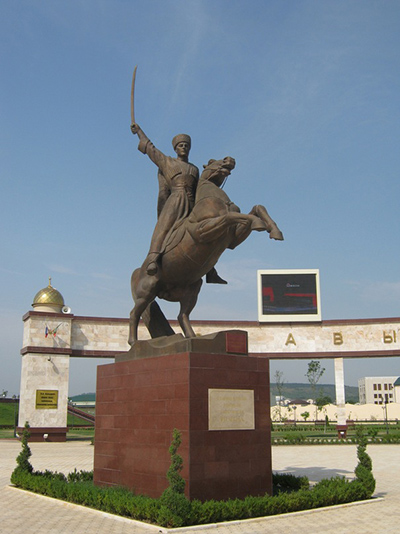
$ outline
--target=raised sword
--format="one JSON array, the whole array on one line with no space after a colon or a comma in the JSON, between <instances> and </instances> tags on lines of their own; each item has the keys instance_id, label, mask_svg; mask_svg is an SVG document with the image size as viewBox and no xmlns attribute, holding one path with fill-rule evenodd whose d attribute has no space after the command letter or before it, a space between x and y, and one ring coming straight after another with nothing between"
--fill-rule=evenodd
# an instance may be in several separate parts
<instances>
[{"instance_id":1,"label":"raised sword","mask_svg":"<svg viewBox=\"0 0 400 534\"><path fill-rule=\"evenodd\" d=\"M137 67L137 65L136 65L133 72L132 82L131 91L131 124L133 125L137 123L135 123L134 106L134 98L135 82Z\"/></svg>"}]
</instances>

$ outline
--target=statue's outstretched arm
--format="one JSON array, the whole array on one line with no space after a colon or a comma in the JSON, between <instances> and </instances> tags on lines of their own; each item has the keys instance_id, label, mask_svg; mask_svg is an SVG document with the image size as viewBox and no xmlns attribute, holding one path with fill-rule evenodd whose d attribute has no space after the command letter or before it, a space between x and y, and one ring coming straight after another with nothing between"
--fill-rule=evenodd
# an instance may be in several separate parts
<instances>
[{"instance_id":1,"label":"statue's outstretched arm","mask_svg":"<svg viewBox=\"0 0 400 534\"><path fill-rule=\"evenodd\" d=\"M133 123L135 124L131 124L131 130L133 134L138 135L139 141L138 150L147 155L157 166L164 175L167 161L167 156L164 155L160 150L156 148L150 140L137 123Z\"/></svg>"}]
</instances>

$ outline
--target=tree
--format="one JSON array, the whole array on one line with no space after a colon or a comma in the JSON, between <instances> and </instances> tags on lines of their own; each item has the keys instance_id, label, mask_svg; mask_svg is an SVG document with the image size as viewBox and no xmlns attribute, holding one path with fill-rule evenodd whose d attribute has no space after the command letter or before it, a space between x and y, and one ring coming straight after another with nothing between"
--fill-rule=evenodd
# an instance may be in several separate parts
<instances>
[{"instance_id":1,"label":"tree","mask_svg":"<svg viewBox=\"0 0 400 534\"><path fill-rule=\"evenodd\" d=\"M279 400L278 407L279 405L279 419L282 420L281 408L283 396L283 392L285 381L283 378L283 372L278 370L277 369L274 376L275 380L276 386L278 392Z\"/></svg>"},{"instance_id":2,"label":"tree","mask_svg":"<svg viewBox=\"0 0 400 534\"><path fill-rule=\"evenodd\" d=\"M184 518L187 518L190 512L190 502L184 494L185 486L185 480L180 473L183 468L183 459L177 452L182 442L181 433L175 428L173 432L171 445L169 451L171 459L171 463L167 473L167 478L170 486L161 494L161 501L163 508L160 512L163 516L163 520L167 525L179 527L184 525Z\"/></svg>"},{"instance_id":3,"label":"tree","mask_svg":"<svg viewBox=\"0 0 400 534\"><path fill-rule=\"evenodd\" d=\"M14 471L15 473L20 472L24 472L33 473L33 467L29 460L32 454L28 442L30 436L29 427L30 429L28 422L26 422L24 428L22 435L21 441L22 449L18 456L16 460L17 462L17 466ZM11 477L11 483L13 480Z\"/></svg>"},{"instance_id":4,"label":"tree","mask_svg":"<svg viewBox=\"0 0 400 534\"><path fill-rule=\"evenodd\" d=\"M328 404L332 404L332 400L330 396L324 395L321 393L320 393L315 401L317 406L319 410L322 410L323 407Z\"/></svg>"},{"instance_id":5,"label":"tree","mask_svg":"<svg viewBox=\"0 0 400 534\"><path fill-rule=\"evenodd\" d=\"M316 404L316 387L318 382L322 376L326 369L322 367L320 361L316 360L311 360L308 365L308 369L306 375L311 387L312 393L312 398ZM317 414L318 406L316 405L315 417L317 420Z\"/></svg>"},{"instance_id":6,"label":"tree","mask_svg":"<svg viewBox=\"0 0 400 534\"><path fill-rule=\"evenodd\" d=\"M304 419L306 421L310 415L311 414L307 411L304 412L300 414Z\"/></svg>"},{"instance_id":7,"label":"tree","mask_svg":"<svg viewBox=\"0 0 400 534\"><path fill-rule=\"evenodd\" d=\"M183 460L181 456L177 452L180 445L182 441L181 437L181 433L175 428L173 431L173 438L169 450L171 457L171 464L167 472L167 478L169 482L171 488L174 492L183 494L185 487L185 481L180 473L183 468Z\"/></svg>"},{"instance_id":8,"label":"tree","mask_svg":"<svg viewBox=\"0 0 400 534\"><path fill-rule=\"evenodd\" d=\"M357 426L356 429L357 451L357 455L359 462L355 469L355 473L357 480L359 480L364 487L368 493L368 497L371 497L375 489L376 483L375 479L372 473L372 461L370 457L366 452L367 444L367 439L363 432L362 426Z\"/></svg>"}]
</instances>

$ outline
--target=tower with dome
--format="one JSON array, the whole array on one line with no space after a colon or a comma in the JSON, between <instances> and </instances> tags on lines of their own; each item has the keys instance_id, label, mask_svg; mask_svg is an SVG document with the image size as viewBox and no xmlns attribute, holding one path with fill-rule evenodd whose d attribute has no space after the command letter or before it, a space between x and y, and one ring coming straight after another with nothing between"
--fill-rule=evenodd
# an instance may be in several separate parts
<instances>
[{"instance_id":1,"label":"tower with dome","mask_svg":"<svg viewBox=\"0 0 400 534\"><path fill-rule=\"evenodd\" d=\"M37 292L32 303L33 310L26 313L23 318L24 324L22 359L18 429L20 433L26 422L30 425L31 441L65 441L67 429L67 416L71 327L72 315L66 306L62 294L52 286L50 277L48 285Z\"/></svg>"}]
</instances>

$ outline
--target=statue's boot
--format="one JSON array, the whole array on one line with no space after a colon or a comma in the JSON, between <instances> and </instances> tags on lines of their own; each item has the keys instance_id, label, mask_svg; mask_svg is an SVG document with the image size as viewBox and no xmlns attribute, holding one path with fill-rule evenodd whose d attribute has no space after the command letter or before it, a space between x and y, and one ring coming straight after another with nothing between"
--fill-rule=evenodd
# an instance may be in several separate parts
<instances>
[{"instance_id":1,"label":"statue's boot","mask_svg":"<svg viewBox=\"0 0 400 534\"><path fill-rule=\"evenodd\" d=\"M219 276L215 268L212 268L206 275L206 283L217 284L227 284L227 281L226 281Z\"/></svg>"}]
</instances>

